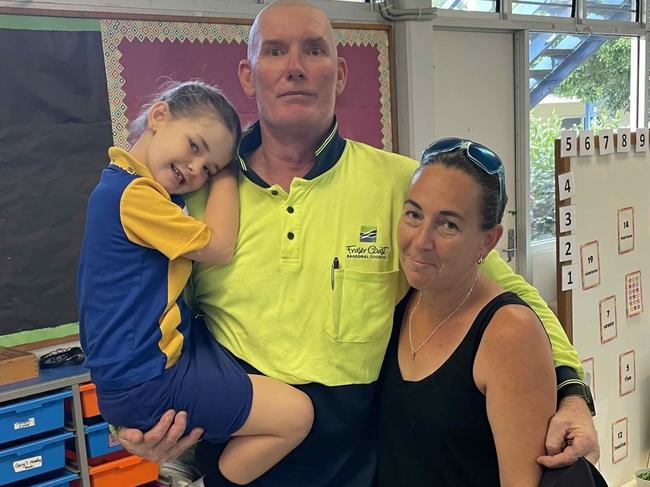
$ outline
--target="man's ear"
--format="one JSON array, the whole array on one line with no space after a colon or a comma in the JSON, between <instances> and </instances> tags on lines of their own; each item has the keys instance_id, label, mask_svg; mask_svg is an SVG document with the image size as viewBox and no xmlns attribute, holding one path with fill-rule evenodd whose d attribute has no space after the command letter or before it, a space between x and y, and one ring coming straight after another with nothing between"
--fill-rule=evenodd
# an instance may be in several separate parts
<instances>
[{"instance_id":1,"label":"man's ear","mask_svg":"<svg viewBox=\"0 0 650 487\"><path fill-rule=\"evenodd\" d=\"M238 75L240 82L242 88L247 97L255 97L255 91L252 76L252 68L251 63L248 59L244 59L240 61L238 68Z\"/></svg>"},{"instance_id":2,"label":"man's ear","mask_svg":"<svg viewBox=\"0 0 650 487\"><path fill-rule=\"evenodd\" d=\"M168 103L164 101L155 102L149 109L147 116L147 128L153 131L155 131L159 128L161 124L167 121L172 118Z\"/></svg>"},{"instance_id":3,"label":"man's ear","mask_svg":"<svg viewBox=\"0 0 650 487\"><path fill-rule=\"evenodd\" d=\"M337 74L336 95L338 96L343 92L346 85L348 74L348 69L346 61L343 57L337 57Z\"/></svg>"}]
</instances>

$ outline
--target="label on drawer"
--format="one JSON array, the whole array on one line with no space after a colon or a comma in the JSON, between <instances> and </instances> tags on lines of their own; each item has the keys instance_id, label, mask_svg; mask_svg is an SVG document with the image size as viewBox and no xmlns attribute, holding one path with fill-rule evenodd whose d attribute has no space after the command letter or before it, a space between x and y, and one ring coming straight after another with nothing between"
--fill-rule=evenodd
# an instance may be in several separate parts
<instances>
[{"instance_id":1,"label":"label on drawer","mask_svg":"<svg viewBox=\"0 0 650 487\"><path fill-rule=\"evenodd\" d=\"M111 433L109 433L108 438L108 444L109 448L111 448L116 447L121 445L120 441Z\"/></svg>"},{"instance_id":2,"label":"label on drawer","mask_svg":"<svg viewBox=\"0 0 650 487\"><path fill-rule=\"evenodd\" d=\"M37 468L42 467L42 456L38 456L29 458L13 462L13 468L15 473L17 473Z\"/></svg>"},{"instance_id":3,"label":"label on drawer","mask_svg":"<svg viewBox=\"0 0 650 487\"><path fill-rule=\"evenodd\" d=\"M14 430L16 430L34 427L36 425L36 421L34 417L30 417L25 421L14 422Z\"/></svg>"}]
</instances>

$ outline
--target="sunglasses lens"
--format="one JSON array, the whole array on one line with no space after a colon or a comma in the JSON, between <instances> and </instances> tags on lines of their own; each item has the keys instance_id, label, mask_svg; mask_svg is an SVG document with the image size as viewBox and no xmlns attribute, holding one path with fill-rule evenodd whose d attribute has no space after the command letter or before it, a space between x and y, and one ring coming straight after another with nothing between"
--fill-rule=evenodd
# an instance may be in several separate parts
<instances>
[{"instance_id":1,"label":"sunglasses lens","mask_svg":"<svg viewBox=\"0 0 650 487\"><path fill-rule=\"evenodd\" d=\"M423 151L421 159L423 161L439 153L454 150L461 146L462 142L462 139L456 138L446 138L438 140L430 145Z\"/></svg>"},{"instance_id":2,"label":"sunglasses lens","mask_svg":"<svg viewBox=\"0 0 650 487\"><path fill-rule=\"evenodd\" d=\"M501 160L489 149L477 144L471 144L468 150L469 156L487 172L490 174L496 173L502 166Z\"/></svg>"}]
</instances>

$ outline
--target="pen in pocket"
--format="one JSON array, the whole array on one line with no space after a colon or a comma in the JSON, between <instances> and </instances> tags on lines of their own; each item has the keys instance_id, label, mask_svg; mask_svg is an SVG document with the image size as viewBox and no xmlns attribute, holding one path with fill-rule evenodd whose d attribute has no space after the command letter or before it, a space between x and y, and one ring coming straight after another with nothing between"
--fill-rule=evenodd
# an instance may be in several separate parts
<instances>
[{"instance_id":1,"label":"pen in pocket","mask_svg":"<svg viewBox=\"0 0 650 487\"><path fill-rule=\"evenodd\" d=\"M339 269L339 265L340 266L338 257L334 257L331 267L331 289L333 290L334 288L335 270Z\"/></svg>"}]
</instances>

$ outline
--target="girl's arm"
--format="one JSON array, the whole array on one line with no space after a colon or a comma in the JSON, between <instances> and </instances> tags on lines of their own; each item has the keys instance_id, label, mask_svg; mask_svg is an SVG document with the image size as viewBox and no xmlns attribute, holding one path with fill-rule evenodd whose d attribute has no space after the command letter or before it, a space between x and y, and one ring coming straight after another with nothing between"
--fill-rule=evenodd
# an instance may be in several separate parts
<instances>
[{"instance_id":1,"label":"girl's arm","mask_svg":"<svg viewBox=\"0 0 650 487\"><path fill-rule=\"evenodd\" d=\"M537 487L543 471L536 461L537 457L545 453L545 438L549 420L555 411L556 403L555 375L549 340L537 317L526 307L514 305L505 307L499 310L486 330L477 353L474 368L474 375L477 386L485 393L487 412L497 450L501 487Z\"/></svg>"},{"instance_id":2,"label":"girl's arm","mask_svg":"<svg viewBox=\"0 0 650 487\"><path fill-rule=\"evenodd\" d=\"M207 245L202 249L184 254L187 258L201 262L216 265L225 265L232 259L236 244L239 226L239 204L237 178L237 166L231 163L216 175L209 180L210 190L205 211L204 222L211 231L211 236Z\"/></svg>"}]
</instances>

